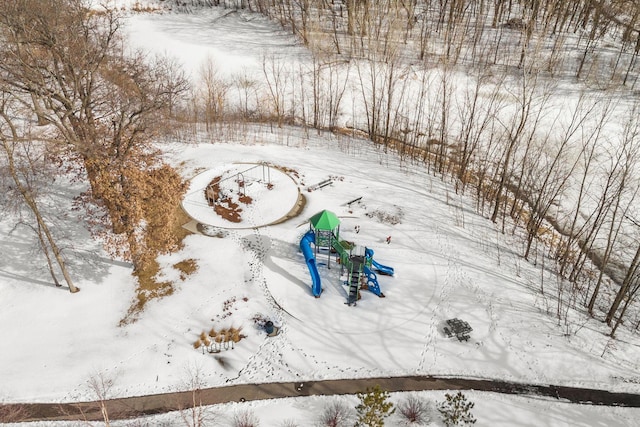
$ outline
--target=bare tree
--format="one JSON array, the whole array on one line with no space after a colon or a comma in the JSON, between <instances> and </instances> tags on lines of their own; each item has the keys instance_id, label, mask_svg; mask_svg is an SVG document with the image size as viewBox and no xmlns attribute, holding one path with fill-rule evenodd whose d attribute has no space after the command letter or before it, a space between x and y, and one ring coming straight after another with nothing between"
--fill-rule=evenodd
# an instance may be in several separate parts
<instances>
[{"instance_id":1,"label":"bare tree","mask_svg":"<svg viewBox=\"0 0 640 427\"><path fill-rule=\"evenodd\" d=\"M605 125L608 121L613 111L613 103L608 99L602 104L598 113L598 117L591 129L584 132L580 151L582 159L580 176L575 203L575 207L571 215L570 225L563 237L563 241L557 246L556 259L560 263L559 273L564 276L572 261L576 258L576 253L580 257L581 250L578 242L583 241L590 222L593 218L592 213L584 217L586 208L584 202L588 195L593 193L592 186L596 181L594 172L596 160L596 149ZM584 218L581 223L579 223L580 218Z\"/></svg>"},{"instance_id":2,"label":"bare tree","mask_svg":"<svg viewBox=\"0 0 640 427\"><path fill-rule=\"evenodd\" d=\"M163 194L163 205L179 200L184 188L181 178L172 168L162 162L158 152L151 149L150 141L163 130L161 125L169 114L176 97L186 89L186 81L172 62L161 59L150 61L140 53L126 54L120 34L121 21L116 11L105 9L99 13L88 14L83 2L68 0L55 0L44 2L33 0L0 3L0 81L22 100L32 100L31 106L42 122L49 123L56 131L62 155L76 158L82 166L91 188L91 198L106 208L113 233L126 235L127 249L124 253L138 271L153 257L152 246L161 252L174 249L177 241L162 235L161 228L174 221L177 210L165 209L165 213L156 218L149 216L159 200L149 195ZM158 235L141 245L140 232ZM147 243L161 237L151 246Z\"/></svg>"},{"instance_id":3,"label":"bare tree","mask_svg":"<svg viewBox=\"0 0 640 427\"><path fill-rule=\"evenodd\" d=\"M310 81L306 81L300 86L301 91L308 91L307 85L311 85L311 125L317 129L326 128L332 129L336 126L338 116L340 112L342 101L347 85L349 79L344 77L350 72L349 63L328 57L329 58L322 58L317 55L313 57L312 67L308 74L310 74Z\"/></svg>"},{"instance_id":4,"label":"bare tree","mask_svg":"<svg viewBox=\"0 0 640 427\"><path fill-rule=\"evenodd\" d=\"M103 372L98 372L91 376L88 381L88 387L95 396L98 402L105 427L110 427L109 409L107 403L109 399L113 398L113 388L115 383L115 379L107 375Z\"/></svg>"},{"instance_id":5,"label":"bare tree","mask_svg":"<svg viewBox=\"0 0 640 427\"><path fill-rule=\"evenodd\" d=\"M210 424L213 414L211 410L202 403L202 389L206 386L203 376L202 366L190 366L186 368L186 376L182 386L185 389L189 392L189 401L187 405L179 404L180 410L180 414L183 424L187 427L204 427Z\"/></svg>"},{"instance_id":6,"label":"bare tree","mask_svg":"<svg viewBox=\"0 0 640 427\"><path fill-rule=\"evenodd\" d=\"M257 110L259 102L258 99L258 90L259 86L258 81L245 70L240 74L233 76L233 84L238 94L238 112L243 119L249 119L253 117Z\"/></svg>"},{"instance_id":7,"label":"bare tree","mask_svg":"<svg viewBox=\"0 0 640 427\"><path fill-rule=\"evenodd\" d=\"M627 270L626 274L619 292L612 306L612 310L617 302L616 311L623 299L625 302L611 330L610 335L613 338L626 313L628 308L636 296L640 288L640 244L639 244L632 262Z\"/></svg>"},{"instance_id":8,"label":"bare tree","mask_svg":"<svg viewBox=\"0 0 640 427\"><path fill-rule=\"evenodd\" d=\"M75 293L80 290L73 282L60 248L54 235L51 230L38 200L37 176L42 166L39 160L46 156L46 144L42 142L38 148L35 142L36 137L28 132L28 116L21 120L17 119L24 110L20 108L20 103L10 94L5 92L0 95L0 142L1 146L0 157L6 164L6 168L15 188L21 199L33 215L35 223L31 228L36 232L41 248L46 259L50 274L56 286L60 286L54 270L52 259L53 257L71 293Z\"/></svg>"},{"instance_id":9,"label":"bare tree","mask_svg":"<svg viewBox=\"0 0 640 427\"><path fill-rule=\"evenodd\" d=\"M519 76L518 90L515 96L517 107L509 123L502 123L506 133L506 144L503 155L498 164L497 170L498 174L497 185L493 202L493 210L490 219L495 223L504 202L504 192L510 176L510 169L512 161L520 145L524 144L527 148L527 139L531 139L535 133L545 107L550 97L550 93L548 89L540 91L538 84L539 75L535 72L531 74L523 73ZM530 138L523 138L528 133Z\"/></svg>"},{"instance_id":10,"label":"bare tree","mask_svg":"<svg viewBox=\"0 0 640 427\"><path fill-rule=\"evenodd\" d=\"M533 191L529 191L527 198L531 201L527 223L527 242L523 258L528 259L533 239L537 237L539 228L553 205L558 203L558 198L562 193L579 162L579 155L572 159L568 157L567 152L571 151L574 137L583 127L594 111L596 104L584 105L588 101L582 93L577 104L573 109L573 114L562 135L560 140L553 144L556 149L555 153L551 155L550 162L543 167L544 172L531 183ZM539 159L544 157L538 155Z\"/></svg>"},{"instance_id":11,"label":"bare tree","mask_svg":"<svg viewBox=\"0 0 640 427\"><path fill-rule=\"evenodd\" d=\"M369 0L346 0L347 18L347 32L350 36L356 34L356 30L359 30L360 35L366 34L366 26L367 16L364 16L369 13Z\"/></svg>"},{"instance_id":12,"label":"bare tree","mask_svg":"<svg viewBox=\"0 0 640 427\"><path fill-rule=\"evenodd\" d=\"M473 79L473 83L464 93L464 99L456 105L460 124L457 140L459 141L457 167L457 177L463 192L467 183L472 179L468 174L473 168L472 161L476 155L477 150L481 147L483 138L489 137L492 123L504 106L501 95L503 88L504 77L492 84L486 76L481 74ZM484 95L484 102L479 102L481 94ZM490 89L489 95L482 93L486 89Z\"/></svg>"},{"instance_id":13,"label":"bare tree","mask_svg":"<svg viewBox=\"0 0 640 427\"><path fill-rule=\"evenodd\" d=\"M593 249L594 242L602 226L609 222L604 249L601 256L598 277L587 307L590 314L593 314L594 307L604 278L621 230L624 216L629 205L623 207L624 196L628 188L629 163L624 161L625 151L621 149L615 157L613 166L607 175L602 193L598 203L597 213L583 246L583 252L579 266L574 267L570 279L574 280L577 276L579 270L589 254Z\"/></svg>"},{"instance_id":14,"label":"bare tree","mask_svg":"<svg viewBox=\"0 0 640 427\"><path fill-rule=\"evenodd\" d=\"M634 286L639 286L637 284L640 278L638 273L640 272L640 245L638 245L635 254L626 271L624 278L613 302L607 314L605 321L610 325L624 298L630 299L635 293L637 289L631 292ZM619 314L618 320L611 333L612 338L618 325L616 324L621 321L623 316L626 311L626 305L620 316Z\"/></svg>"},{"instance_id":15,"label":"bare tree","mask_svg":"<svg viewBox=\"0 0 640 427\"><path fill-rule=\"evenodd\" d=\"M199 90L199 99L203 102L204 112L204 119L207 132L211 131L211 126L223 119L225 113L227 101L227 94L229 86L219 75L216 65L211 57L207 57L203 63L199 72L201 83Z\"/></svg>"},{"instance_id":16,"label":"bare tree","mask_svg":"<svg viewBox=\"0 0 640 427\"><path fill-rule=\"evenodd\" d=\"M444 59L439 72L439 82L437 94L437 98L439 105L439 114L437 126L437 139L438 143L434 161L436 170L443 175L447 164L447 151L450 128L450 113L452 106L453 90L452 81L453 75L451 66Z\"/></svg>"},{"instance_id":17,"label":"bare tree","mask_svg":"<svg viewBox=\"0 0 640 427\"><path fill-rule=\"evenodd\" d=\"M270 113L274 116L278 123L278 127L282 127L285 119L287 86L290 80L290 73L284 62L273 56L269 58L263 56L262 65L263 72L267 84L268 94L268 99L271 105Z\"/></svg>"}]
</instances>

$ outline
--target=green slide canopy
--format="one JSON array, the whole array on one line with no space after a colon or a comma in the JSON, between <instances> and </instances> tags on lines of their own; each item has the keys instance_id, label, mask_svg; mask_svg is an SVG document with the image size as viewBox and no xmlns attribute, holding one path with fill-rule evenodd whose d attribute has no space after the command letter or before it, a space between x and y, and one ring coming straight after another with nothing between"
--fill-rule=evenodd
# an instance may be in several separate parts
<instances>
[{"instance_id":1,"label":"green slide canopy","mask_svg":"<svg viewBox=\"0 0 640 427\"><path fill-rule=\"evenodd\" d=\"M310 222L315 230L326 231L331 231L335 229L339 226L340 222L338 218L334 213L327 210L323 210L314 215L310 218Z\"/></svg>"}]
</instances>

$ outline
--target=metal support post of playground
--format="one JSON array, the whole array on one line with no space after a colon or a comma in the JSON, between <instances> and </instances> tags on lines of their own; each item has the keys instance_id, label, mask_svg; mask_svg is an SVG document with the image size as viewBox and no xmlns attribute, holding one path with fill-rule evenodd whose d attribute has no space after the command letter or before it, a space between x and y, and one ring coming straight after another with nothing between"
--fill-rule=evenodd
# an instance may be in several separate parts
<instances>
[{"instance_id":1,"label":"metal support post of playground","mask_svg":"<svg viewBox=\"0 0 640 427\"><path fill-rule=\"evenodd\" d=\"M242 172L238 172L236 176L236 181L238 185L238 194L241 194L246 197L245 186L246 184L244 176Z\"/></svg>"},{"instance_id":2,"label":"metal support post of playground","mask_svg":"<svg viewBox=\"0 0 640 427\"><path fill-rule=\"evenodd\" d=\"M262 165L263 181L265 181L269 184L271 183L270 174L270 166L264 163L261 163ZM267 173L267 177L265 180L265 168L266 166Z\"/></svg>"}]
</instances>

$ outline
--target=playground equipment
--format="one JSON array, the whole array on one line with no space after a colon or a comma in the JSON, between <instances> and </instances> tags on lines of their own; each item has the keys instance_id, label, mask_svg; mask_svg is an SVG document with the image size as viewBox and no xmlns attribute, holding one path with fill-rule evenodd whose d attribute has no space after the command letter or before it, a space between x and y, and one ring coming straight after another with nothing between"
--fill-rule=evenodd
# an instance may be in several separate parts
<instances>
[{"instance_id":1,"label":"playground equipment","mask_svg":"<svg viewBox=\"0 0 640 427\"><path fill-rule=\"evenodd\" d=\"M271 179L271 166L266 163L259 163L257 164L249 164L241 170L227 171L220 176L213 179L204 190L206 199L209 205L213 206L222 199L229 197L229 192L234 193L240 197L247 197L247 189L254 183L261 183L268 188L273 185Z\"/></svg>"},{"instance_id":2,"label":"playground equipment","mask_svg":"<svg viewBox=\"0 0 640 427\"><path fill-rule=\"evenodd\" d=\"M327 186L332 185L333 181L334 180L330 178L322 181L316 184L312 185L307 188L307 191L310 192L321 189Z\"/></svg>"},{"instance_id":3,"label":"playground equipment","mask_svg":"<svg viewBox=\"0 0 640 427\"><path fill-rule=\"evenodd\" d=\"M346 269L347 277L345 283L348 287L347 305L355 305L361 288L367 289L380 297L384 297L379 285L376 274L372 269L376 270L379 274L394 275L394 268L377 263L373 258L374 250L340 241L339 236L339 226L340 222L336 215L331 212L324 210L310 218L310 229L305 233L300 242L300 246L312 279L312 293L316 298L320 297L322 290L321 280L318 272L316 260L320 249L327 248L327 266L330 270L331 253L332 249L337 253L341 269L341 277Z\"/></svg>"}]
</instances>

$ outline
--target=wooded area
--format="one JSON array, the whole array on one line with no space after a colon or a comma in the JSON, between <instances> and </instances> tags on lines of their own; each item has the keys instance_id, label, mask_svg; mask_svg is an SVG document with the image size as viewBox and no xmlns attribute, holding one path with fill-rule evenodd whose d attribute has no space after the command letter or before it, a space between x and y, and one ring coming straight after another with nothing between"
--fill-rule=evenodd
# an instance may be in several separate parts
<instances>
[{"instance_id":1,"label":"wooded area","mask_svg":"<svg viewBox=\"0 0 640 427\"><path fill-rule=\"evenodd\" d=\"M364 134L383 147L397 151L406 161L420 161L435 174L454 181L458 192L474 194L478 211L490 217L505 232L523 236L522 257L542 267L540 290L544 292L544 269L552 268L558 274L556 315L562 320L568 308L584 305L592 316L599 307L614 333L640 287L640 229L634 219L638 186L639 127L635 89L639 74L637 57L640 47L640 3L629 1L438 0L389 0L373 2L369 0L197 1L174 3L174 11L188 13L194 8L214 6L262 13L299 38L313 52L312 66L295 65L278 58L264 57L262 79L245 75L233 80L215 78L215 64L209 64L195 98L193 116L210 130L242 121L269 121L298 124L343 133ZM616 297L610 301L600 294L607 280L613 281ZM348 107L354 110L347 129L340 117ZM348 95L357 100L350 106L344 105Z\"/></svg>"}]
</instances>

